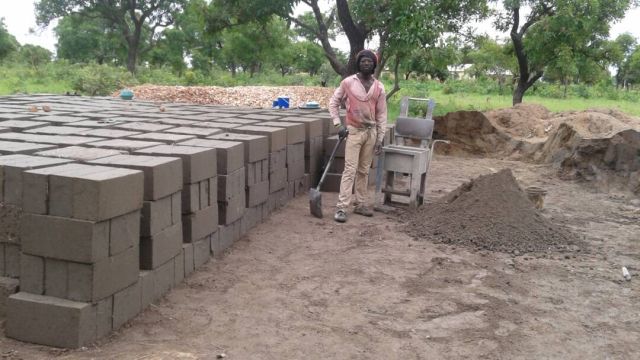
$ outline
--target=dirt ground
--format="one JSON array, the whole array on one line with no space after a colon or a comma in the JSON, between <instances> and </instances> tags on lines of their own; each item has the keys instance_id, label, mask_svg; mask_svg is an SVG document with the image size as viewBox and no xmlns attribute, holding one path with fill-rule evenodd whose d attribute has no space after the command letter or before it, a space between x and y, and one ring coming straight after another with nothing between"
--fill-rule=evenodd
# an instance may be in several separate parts
<instances>
[{"instance_id":1,"label":"dirt ground","mask_svg":"<svg viewBox=\"0 0 640 360\"><path fill-rule=\"evenodd\" d=\"M429 177L429 198L433 200L473 178L509 167L522 187L534 185L548 190L542 215L556 225L568 227L588 244L581 252L551 252L536 256L477 250L413 239L402 231L406 215L376 213L372 219L351 214L347 224L337 224L329 217L318 219L309 216L307 197L299 197L248 233L222 258L213 260L123 328L92 347L75 350L60 350L18 342L0 336L0 358L121 359L213 359L224 353L227 359L640 359L640 242L640 201L629 193L596 193L585 183L559 180L552 166L500 160L436 156ZM330 214L337 195L324 193L325 214ZM623 281L620 267L627 266L632 275L631 281Z\"/></svg>"}]
</instances>

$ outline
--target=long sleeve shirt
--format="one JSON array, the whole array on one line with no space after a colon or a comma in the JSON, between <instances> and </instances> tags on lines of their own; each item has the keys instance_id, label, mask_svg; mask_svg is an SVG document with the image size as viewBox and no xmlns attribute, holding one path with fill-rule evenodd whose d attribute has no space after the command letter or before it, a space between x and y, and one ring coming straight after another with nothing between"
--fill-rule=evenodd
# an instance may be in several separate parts
<instances>
[{"instance_id":1,"label":"long sleeve shirt","mask_svg":"<svg viewBox=\"0 0 640 360\"><path fill-rule=\"evenodd\" d=\"M384 137L386 131L387 117L387 107L384 85L376 78L367 93L365 89L357 75L353 75L344 79L334 93L329 104L329 111L334 125L340 124L339 110L342 99L346 99L346 125L350 125L358 128L376 126L377 142L381 143Z\"/></svg>"}]
</instances>

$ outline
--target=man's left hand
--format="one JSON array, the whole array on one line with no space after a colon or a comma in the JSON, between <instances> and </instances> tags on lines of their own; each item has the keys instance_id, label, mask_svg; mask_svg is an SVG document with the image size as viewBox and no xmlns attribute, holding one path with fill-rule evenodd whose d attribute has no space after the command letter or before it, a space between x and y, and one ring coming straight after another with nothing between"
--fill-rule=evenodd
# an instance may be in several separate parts
<instances>
[{"instance_id":1,"label":"man's left hand","mask_svg":"<svg viewBox=\"0 0 640 360\"><path fill-rule=\"evenodd\" d=\"M382 143L377 141L374 147L374 151L375 155L380 155L382 152Z\"/></svg>"}]
</instances>

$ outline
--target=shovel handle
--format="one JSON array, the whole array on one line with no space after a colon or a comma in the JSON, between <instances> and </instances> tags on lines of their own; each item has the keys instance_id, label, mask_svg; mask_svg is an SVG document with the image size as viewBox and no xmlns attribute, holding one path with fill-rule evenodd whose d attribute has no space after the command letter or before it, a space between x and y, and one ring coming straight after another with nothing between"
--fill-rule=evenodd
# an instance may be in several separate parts
<instances>
[{"instance_id":1,"label":"shovel handle","mask_svg":"<svg viewBox=\"0 0 640 360\"><path fill-rule=\"evenodd\" d=\"M337 150L341 144L343 142L344 138L339 138L339 140L336 144L333 149L330 157L327 163L326 162L325 168L316 188L317 191L319 191L322 184L324 180L337 151Z\"/></svg>"}]
</instances>

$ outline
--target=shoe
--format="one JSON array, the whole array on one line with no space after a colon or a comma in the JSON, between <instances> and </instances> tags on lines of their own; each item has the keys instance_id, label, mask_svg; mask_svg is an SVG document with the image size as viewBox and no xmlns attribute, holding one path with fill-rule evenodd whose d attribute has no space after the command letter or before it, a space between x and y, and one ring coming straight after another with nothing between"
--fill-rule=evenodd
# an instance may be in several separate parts
<instances>
[{"instance_id":1,"label":"shoe","mask_svg":"<svg viewBox=\"0 0 640 360\"><path fill-rule=\"evenodd\" d=\"M363 205L356 206L353 212L360 215L370 217L374 216L372 210L367 207Z\"/></svg>"},{"instance_id":2,"label":"shoe","mask_svg":"<svg viewBox=\"0 0 640 360\"><path fill-rule=\"evenodd\" d=\"M346 212L343 210L337 210L334 216L334 220L337 222L341 222L342 223L346 222L347 218Z\"/></svg>"}]
</instances>

